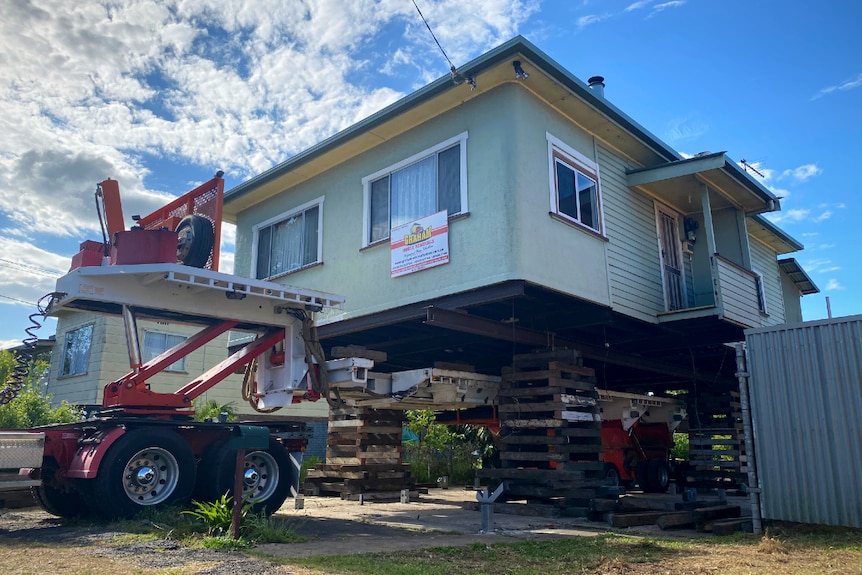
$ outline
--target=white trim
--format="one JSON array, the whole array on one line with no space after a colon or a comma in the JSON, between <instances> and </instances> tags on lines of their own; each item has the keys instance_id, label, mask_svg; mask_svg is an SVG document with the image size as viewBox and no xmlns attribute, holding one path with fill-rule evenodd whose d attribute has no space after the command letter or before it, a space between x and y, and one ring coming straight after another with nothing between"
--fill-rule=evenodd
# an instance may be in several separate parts
<instances>
[{"instance_id":1,"label":"white trim","mask_svg":"<svg viewBox=\"0 0 862 575\"><path fill-rule=\"evenodd\" d=\"M566 221L604 237L605 231L605 223L603 209L601 178L598 163L579 152L548 132L545 133L548 144L549 191L550 211ZM596 204L598 228L594 228L581 221L561 212L558 203L559 190L557 185L556 168L557 160L577 171L581 171L583 175L596 182Z\"/></svg>"},{"instance_id":2,"label":"white trim","mask_svg":"<svg viewBox=\"0 0 862 575\"><path fill-rule=\"evenodd\" d=\"M460 143L460 190L461 210L456 214L449 214L450 218L456 215L468 213L467 174L467 157L466 144L469 132L465 131L459 134L387 167L373 173L362 178L363 198L363 235L361 244L363 248L374 244L382 243L382 239L373 243L369 241L370 231L370 186L372 182L427 158Z\"/></svg>"},{"instance_id":3,"label":"white trim","mask_svg":"<svg viewBox=\"0 0 862 575\"><path fill-rule=\"evenodd\" d=\"M190 336L185 334L175 333L154 329L142 328L143 338L142 347L146 349L146 335L148 334L162 335L182 338L183 341L188 340ZM173 373L188 373L187 360L190 355L187 355L182 357L172 364L163 369L162 371ZM181 362L183 363L181 369L171 369L171 366ZM168 346L156 355L156 357L173 347L172 345L169 349ZM152 360L150 359L142 358L146 362ZM167 338L164 344L167 346Z\"/></svg>"},{"instance_id":4,"label":"white trim","mask_svg":"<svg viewBox=\"0 0 862 575\"><path fill-rule=\"evenodd\" d=\"M252 248L251 252L252 256L250 276L257 278L258 245L259 239L259 230L263 228L268 227L285 220L293 216L304 212L312 207L318 206L318 231L317 256L315 264L322 263L323 223L323 208L325 197L324 195L256 224L252 225ZM271 276L263 279L269 279L277 276ZM306 266L301 266L299 269Z\"/></svg>"},{"instance_id":5,"label":"white trim","mask_svg":"<svg viewBox=\"0 0 862 575\"><path fill-rule=\"evenodd\" d=\"M548 132L546 132L546 136L549 146L549 155L552 155L554 148L555 148L568 157L573 163L579 163L588 170L594 171L597 177L599 176L599 168L597 163L568 145Z\"/></svg>"},{"instance_id":6,"label":"white trim","mask_svg":"<svg viewBox=\"0 0 862 575\"><path fill-rule=\"evenodd\" d=\"M671 311L669 307L668 294L665 276L665 259L662 250L662 238L661 213L663 212L674 219L676 231L676 238L675 247L677 254L677 258L681 266L680 272L682 296L684 300L685 307L680 309L686 309L692 304L688 300L688 295L686 279L684 255L682 251L682 243L679 231L679 222L680 214L665 204L653 200L654 206L657 237L657 244L660 266L660 275L662 283L662 289L664 304L664 311Z\"/></svg>"},{"instance_id":7,"label":"white trim","mask_svg":"<svg viewBox=\"0 0 862 575\"><path fill-rule=\"evenodd\" d=\"M57 374L58 379L84 375L88 374L89 370L89 365L92 358L93 337L95 336L95 321L88 321L66 330L63 334L63 342ZM90 342L85 354L84 371L71 373L64 373L65 361L68 341L67 336L71 333L79 331L87 327L91 327Z\"/></svg>"},{"instance_id":8,"label":"white trim","mask_svg":"<svg viewBox=\"0 0 862 575\"><path fill-rule=\"evenodd\" d=\"M760 314L768 315L766 287L763 274L757 270L752 268L751 271L756 277L756 287L758 291L758 295L759 303L762 302L762 306L759 310Z\"/></svg>"}]
</instances>

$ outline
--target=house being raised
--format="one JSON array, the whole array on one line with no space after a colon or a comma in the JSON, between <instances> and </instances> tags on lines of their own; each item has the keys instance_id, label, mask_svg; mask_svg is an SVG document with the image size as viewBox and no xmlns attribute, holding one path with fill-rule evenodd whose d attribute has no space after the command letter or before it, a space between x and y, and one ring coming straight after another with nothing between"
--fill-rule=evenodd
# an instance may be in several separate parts
<instances>
[{"instance_id":1,"label":"house being raised","mask_svg":"<svg viewBox=\"0 0 862 575\"><path fill-rule=\"evenodd\" d=\"M734 350L724 344L743 340L744 329L801 320L800 297L818 290L794 260L783 257L804 247L762 216L780 209L780 200L722 151L685 158L612 104L605 95L602 78L580 81L523 38L517 37L362 121L225 193L224 219L237 224L236 273L345 295L347 304L339 314L321 317L319 336L326 349L355 345L387 354L374 368L384 373L446 364L498 376L526 354L569 349L601 388L640 393L682 393L689 400L690 427L733 430L737 406Z\"/></svg>"},{"instance_id":2,"label":"house being raised","mask_svg":"<svg viewBox=\"0 0 862 575\"><path fill-rule=\"evenodd\" d=\"M761 216L780 209L779 199L723 152L684 158L613 105L604 97L602 79L591 78L592 87L577 79L520 36L466 64L457 73L475 82L475 87L444 77L226 193L224 218L237 224L236 273L345 294L347 301L343 314L323 318L320 337L328 345L362 345L389 353L385 368L406 369L440 361L468 364L492 374L511 362L512 354L548 346L577 348L607 385L644 390L726 379L734 373L723 344L742 340L743 329L800 320L799 297L816 289L798 265L777 258L804 247ZM406 274L396 259L392 230L442 211L448 231L445 263Z\"/></svg>"}]
</instances>

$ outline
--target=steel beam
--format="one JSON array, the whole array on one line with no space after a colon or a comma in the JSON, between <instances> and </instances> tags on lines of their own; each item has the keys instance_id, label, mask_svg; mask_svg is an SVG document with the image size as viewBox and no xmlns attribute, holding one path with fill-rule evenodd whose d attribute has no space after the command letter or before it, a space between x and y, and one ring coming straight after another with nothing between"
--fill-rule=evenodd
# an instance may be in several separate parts
<instances>
[{"instance_id":1,"label":"steel beam","mask_svg":"<svg viewBox=\"0 0 862 575\"><path fill-rule=\"evenodd\" d=\"M426 324L515 343L551 349L576 349L583 357L607 363L683 379L725 384L736 383L732 377L713 374L705 374L694 369L690 369L635 355L620 353L607 348L602 348L560 338L553 333L541 332L518 327L456 311L442 309L431 306L426 309Z\"/></svg>"}]
</instances>

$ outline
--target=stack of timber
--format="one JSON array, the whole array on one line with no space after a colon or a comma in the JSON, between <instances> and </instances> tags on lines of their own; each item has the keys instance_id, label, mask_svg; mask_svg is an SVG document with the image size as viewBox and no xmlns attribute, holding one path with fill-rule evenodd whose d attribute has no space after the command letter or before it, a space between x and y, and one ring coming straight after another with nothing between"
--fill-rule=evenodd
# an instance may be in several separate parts
<instances>
[{"instance_id":1,"label":"stack of timber","mask_svg":"<svg viewBox=\"0 0 862 575\"><path fill-rule=\"evenodd\" d=\"M525 512L555 516L587 516L590 502L603 478L601 457L600 414L593 369L584 368L575 351L566 351L515 356L512 368L505 368L498 397L500 425L500 469L481 469L478 475L493 487L505 481L508 486L503 496L507 501L527 500L528 506L496 505L495 511L514 513Z\"/></svg>"},{"instance_id":2,"label":"stack of timber","mask_svg":"<svg viewBox=\"0 0 862 575\"><path fill-rule=\"evenodd\" d=\"M752 532L752 517L741 517L741 507L722 500L706 500L699 502L681 502L678 497L671 499L653 494L643 498L624 496L617 499L594 499L591 503L590 519L597 521L604 521L613 527L622 528L651 525L658 526L661 530L680 529L695 529L700 532L726 535L738 531Z\"/></svg>"},{"instance_id":3,"label":"stack of timber","mask_svg":"<svg viewBox=\"0 0 862 575\"><path fill-rule=\"evenodd\" d=\"M326 457L326 462L309 471L302 491L309 495L334 495L348 500L379 501L399 501L402 497L402 491L408 491L411 498L416 498L415 479L411 476L408 464L403 464L401 451L403 411L347 407L330 410Z\"/></svg>"},{"instance_id":4,"label":"stack of timber","mask_svg":"<svg viewBox=\"0 0 862 575\"><path fill-rule=\"evenodd\" d=\"M747 483L747 472L739 392L734 390L724 391L700 391L689 400L689 466L681 469L677 479L680 484L730 489L737 488Z\"/></svg>"}]
</instances>

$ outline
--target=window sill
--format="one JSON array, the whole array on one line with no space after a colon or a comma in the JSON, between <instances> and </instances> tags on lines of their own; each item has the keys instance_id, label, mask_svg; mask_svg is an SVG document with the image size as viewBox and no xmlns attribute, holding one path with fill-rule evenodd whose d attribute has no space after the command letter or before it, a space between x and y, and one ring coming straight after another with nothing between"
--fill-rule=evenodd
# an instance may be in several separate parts
<instances>
[{"instance_id":1,"label":"window sill","mask_svg":"<svg viewBox=\"0 0 862 575\"><path fill-rule=\"evenodd\" d=\"M263 281L272 281L310 269L315 267L322 266L324 262L319 261L285 272L272 276L263 279Z\"/></svg>"},{"instance_id":2,"label":"window sill","mask_svg":"<svg viewBox=\"0 0 862 575\"><path fill-rule=\"evenodd\" d=\"M382 245L389 245L390 241L390 237L386 237L388 238L381 239L360 248L359 251L362 252L376 248ZM447 222L452 222L469 218L471 213L469 211L453 215L448 217Z\"/></svg>"},{"instance_id":3,"label":"window sill","mask_svg":"<svg viewBox=\"0 0 862 575\"><path fill-rule=\"evenodd\" d=\"M85 376L89 373L85 371L80 373L70 374L58 375L56 379L61 380L70 379L76 377Z\"/></svg>"},{"instance_id":4,"label":"window sill","mask_svg":"<svg viewBox=\"0 0 862 575\"><path fill-rule=\"evenodd\" d=\"M604 234L586 226L576 221L554 212L549 212L549 216L553 219L585 232L605 242L609 242L609 239Z\"/></svg>"}]
</instances>

